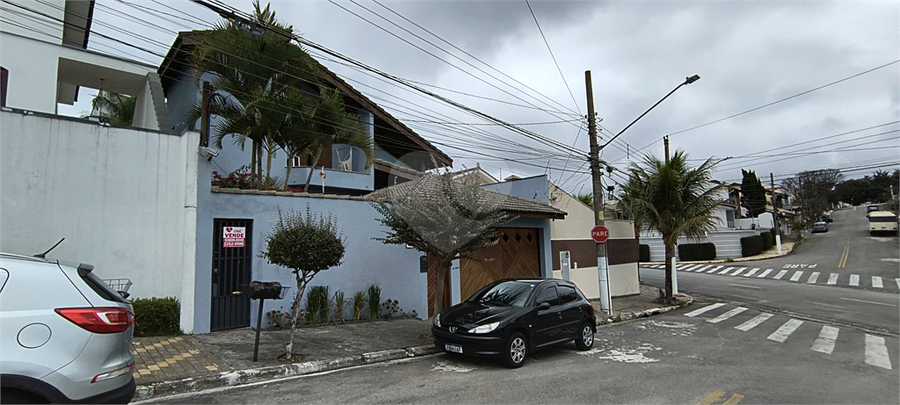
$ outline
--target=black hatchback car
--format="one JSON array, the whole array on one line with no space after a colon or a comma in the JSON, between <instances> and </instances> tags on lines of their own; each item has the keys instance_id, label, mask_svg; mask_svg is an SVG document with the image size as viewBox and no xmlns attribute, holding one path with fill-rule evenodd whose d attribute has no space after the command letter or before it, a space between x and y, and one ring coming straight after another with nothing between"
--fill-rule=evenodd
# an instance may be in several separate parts
<instances>
[{"instance_id":1,"label":"black hatchback car","mask_svg":"<svg viewBox=\"0 0 900 405\"><path fill-rule=\"evenodd\" d=\"M546 346L574 341L579 350L589 350L593 345L596 321L593 308L584 295L573 283L557 279L530 278L500 280L484 287L465 301L452 307L435 317L432 331L437 348L446 352L476 356L499 357L507 367L516 368L522 365L531 351Z\"/></svg>"}]
</instances>

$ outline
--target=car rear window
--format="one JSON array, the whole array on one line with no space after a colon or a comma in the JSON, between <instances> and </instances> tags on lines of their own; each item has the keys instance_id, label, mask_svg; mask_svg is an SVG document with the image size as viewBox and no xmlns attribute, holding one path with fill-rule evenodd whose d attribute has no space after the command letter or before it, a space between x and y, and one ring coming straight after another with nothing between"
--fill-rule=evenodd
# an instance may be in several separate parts
<instances>
[{"instance_id":1,"label":"car rear window","mask_svg":"<svg viewBox=\"0 0 900 405\"><path fill-rule=\"evenodd\" d=\"M561 304L566 304L566 303L575 301L579 298L575 288L565 285L561 284L558 286L558 290Z\"/></svg>"},{"instance_id":2,"label":"car rear window","mask_svg":"<svg viewBox=\"0 0 900 405\"><path fill-rule=\"evenodd\" d=\"M106 300L124 303L129 303L118 292L114 291L96 275L92 272L88 272L82 276L79 271L80 276L90 288L100 296Z\"/></svg>"}]
</instances>

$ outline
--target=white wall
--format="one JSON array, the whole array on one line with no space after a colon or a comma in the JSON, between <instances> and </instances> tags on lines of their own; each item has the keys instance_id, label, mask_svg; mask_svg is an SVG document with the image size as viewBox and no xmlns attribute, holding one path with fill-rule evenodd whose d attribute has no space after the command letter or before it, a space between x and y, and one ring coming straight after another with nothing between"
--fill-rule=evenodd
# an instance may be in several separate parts
<instances>
[{"instance_id":1,"label":"white wall","mask_svg":"<svg viewBox=\"0 0 900 405\"><path fill-rule=\"evenodd\" d=\"M133 297L142 298L174 296L184 300L192 297L182 297L184 263L194 263L194 251L198 133L186 133L180 137L152 131L106 127L87 121L3 111L0 116L0 251L30 255L44 251L65 236L65 241L47 256L93 264L100 278L128 277L134 283L130 291Z\"/></svg>"}]
</instances>

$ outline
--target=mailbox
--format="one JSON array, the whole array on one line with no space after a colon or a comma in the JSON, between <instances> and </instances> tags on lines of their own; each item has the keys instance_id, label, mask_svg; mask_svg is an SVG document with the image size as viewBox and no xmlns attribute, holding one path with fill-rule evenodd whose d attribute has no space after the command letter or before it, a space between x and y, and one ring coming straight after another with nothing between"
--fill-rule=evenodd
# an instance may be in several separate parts
<instances>
[{"instance_id":1,"label":"mailbox","mask_svg":"<svg viewBox=\"0 0 900 405\"><path fill-rule=\"evenodd\" d=\"M282 288L279 282L264 282L252 281L249 285L249 295L251 299L281 299Z\"/></svg>"}]
</instances>

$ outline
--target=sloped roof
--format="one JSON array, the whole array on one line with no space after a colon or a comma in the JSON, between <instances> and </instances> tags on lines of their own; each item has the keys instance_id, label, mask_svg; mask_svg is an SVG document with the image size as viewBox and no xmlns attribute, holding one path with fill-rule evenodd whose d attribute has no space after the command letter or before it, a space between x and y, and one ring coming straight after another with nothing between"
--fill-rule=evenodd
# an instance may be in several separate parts
<instances>
[{"instance_id":1,"label":"sloped roof","mask_svg":"<svg viewBox=\"0 0 900 405\"><path fill-rule=\"evenodd\" d=\"M479 189L479 198L486 203L495 203L507 214L521 217L536 218L563 219L567 213L547 204L529 200L490 190ZM441 180L439 175L427 174L417 179L384 188L371 193L363 197L364 200L378 202L390 202L393 196L404 195L402 196L415 195L425 198L443 198Z\"/></svg>"},{"instance_id":2,"label":"sloped roof","mask_svg":"<svg viewBox=\"0 0 900 405\"><path fill-rule=\"evenodd\" d=\"M429 154L433 155L436 160L448 166L452 166L452 159L447 155L390 114L312 57L318 66L322 74L322 78L331 85L338 89L343 95L352 99L361 106L389 125L393 132L407 139ZM204 30L180 31L163 61L157 69L165 89L173 81L184 66L189 66L188 59L194 47L201 41ZM375 131L378 136L375 141L377 145L380 137L388 137L392 135L381 131ZM398 142L394 140L386 143L392 144Z\"/></svg>"}]
</instances>

